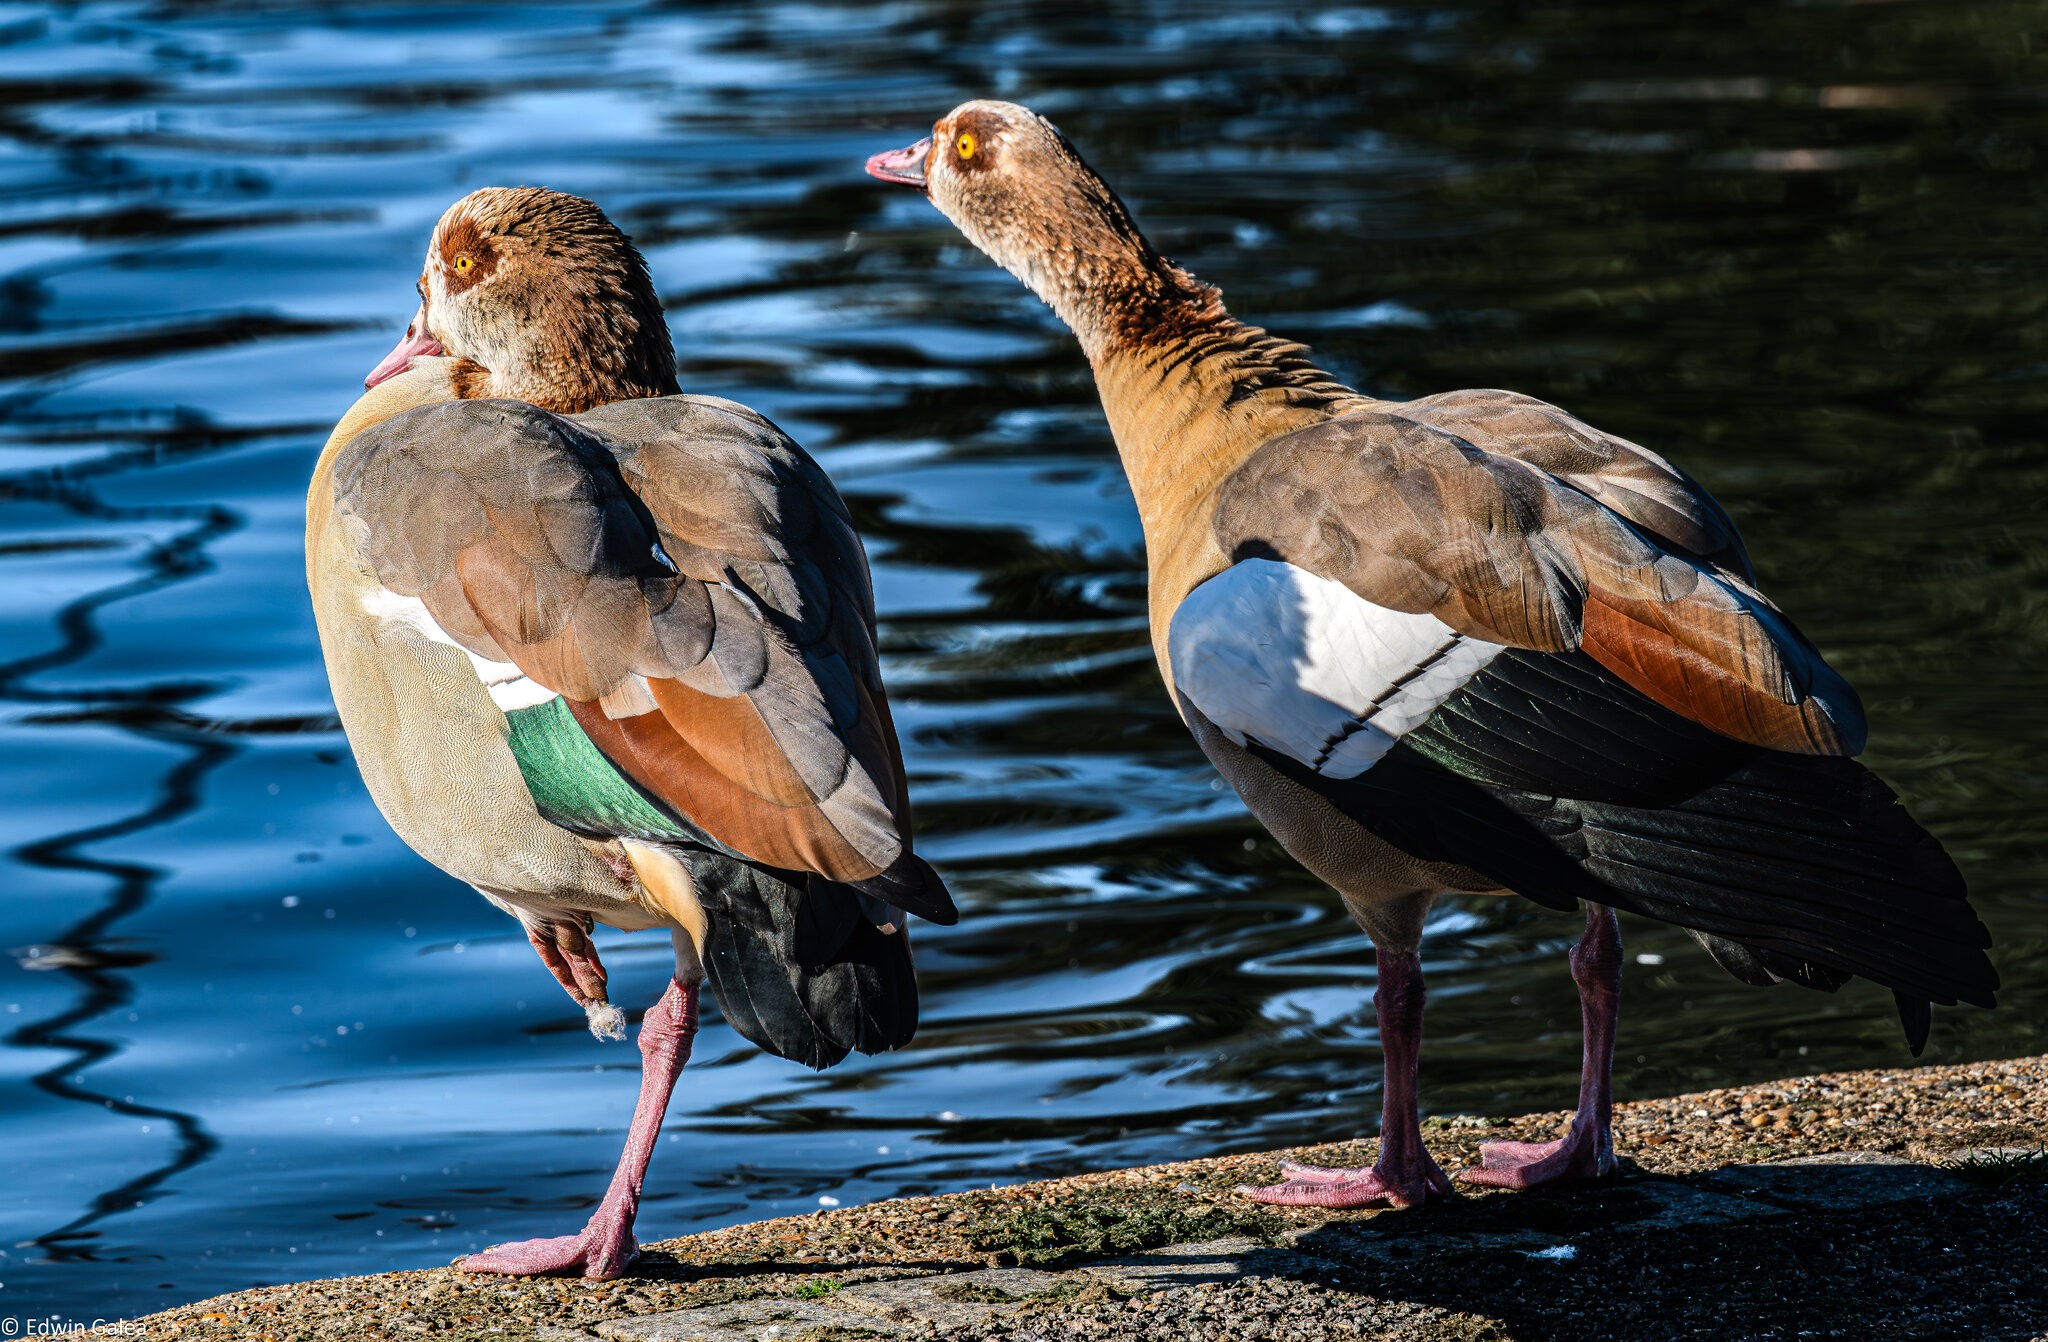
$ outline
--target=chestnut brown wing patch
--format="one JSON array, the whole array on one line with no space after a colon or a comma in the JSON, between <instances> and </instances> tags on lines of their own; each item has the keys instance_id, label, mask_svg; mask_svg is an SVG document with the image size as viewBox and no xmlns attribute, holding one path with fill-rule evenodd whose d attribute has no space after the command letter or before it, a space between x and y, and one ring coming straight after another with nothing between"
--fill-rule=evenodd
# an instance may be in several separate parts
<instances>
[{"instance_id":1,"label":"chestnut brown wing patch","mask_svg":"<svg viewBox=\"0 0 2048 1342\"><path fill-rule=\"evenodd\" d=\"M1368 601L1393 610L1432 614L1462 635L1543 653L1583 650L1656 702L1730 738L1776 749L1818 754L1855 753L1864 740L1861 708L1854 693L1785 619L1735 573L1663 548L1599 495L1599 457L1614 448L1593 443L1573 457L1566 443L1524 444L1521 454L1489 450L1396 408L1337 418L1275 439L1256 453L1220 487L1214 527L1226 555L1278 559L1343 584ZM1613 495L1622 500L1671 496L1669 484ZM1596 487L1578 488L1538 464L1545 460ZM1700 545L1714 545L1718 532L1697 528L1689 533ZM1632 460L1623 479L1647 481L1640 458Z\"/></svg>"},{"instance_id":2,"label":"chestnut brown wing patch","mask_svg":"<svg viewBox=\"0 0 2048 1342\"><path fill-rule=\"evenodd\" d=\"M618 403L572 418L502 401L453 402L413 410L356 439L336 464L338 506L362 528L363 550L380 582L398 595L419 597L448 635L482 658L515 663L527 676L562 695L592 743L650 794L736 853L762 863L842 881L863 881L889 869L909 848L902 764L883 703L866 561L841 501L820 469L766 420L705 397Z\"/></svg>"}]
</instances>

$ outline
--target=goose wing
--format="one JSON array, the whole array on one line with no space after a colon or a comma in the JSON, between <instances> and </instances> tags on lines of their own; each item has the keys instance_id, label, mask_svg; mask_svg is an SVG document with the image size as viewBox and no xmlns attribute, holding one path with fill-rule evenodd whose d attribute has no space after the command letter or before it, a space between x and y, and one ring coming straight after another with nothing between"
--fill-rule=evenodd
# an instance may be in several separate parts
<instances>
[{"instance_id":1,"label":"goose wing","mask_svg":"<svg viewBox=\"0 0 2048 1342\"><path fill-rule=\"evenodd\" d=\"M1815 756L1856 753L1865 731L1857 697L1794 627L1739 574L1706 558L1741 551L1706 494L1645 453L1595 443L1567 452L1569 430L1533 401L1484 412L1441 401L1418 418L1404 407L1349 415L1285 435L1260 448L1218 488L1215 539L1235 563L1193 590L1172 617L1167 644L1177 686L1212 721L1239 742L1252 739L1332 778L1356 777L1506 649L1587 656L1652 702L1728 740ZM1431 413L1472 416L1490 449L1430 420ZM1534 416L1541 433L1511 433L1515 416Z\"/></svg>"},{"instance_id":2,"label":"goose wing","mask_svg":"<svg viewBox=\"0 0 2048 1342\"><path fill-rule=\"evenodd\" d=\"M696 396L622 402L570 417L507 401L458 401L413 409L357 437L335 463L336 499L379 583L399 600L416 599L438 633L486 666L505 667L493 697L534 707L557 695L576 729L653 803L697 837L755 864L822 877L944 922L955 916L942 884L911 851L903 762L880 679L869 570L842 500L813 460L768 421L732 403Z\"/></svg>"},{"instance_id":3,"label":"goose wing","mask_svg":"<svg viewBox=\"0 0 2048 1342\"><path fill-rule=\"evenodd\" d=\"M1726 570L1753 584L1755 572L1734 523L1719 503L1690 477L1647 448L1590 426L1554 405L1520 393L1494 389L1469 389L1440 393L1396 406L1400 415L1450 432L1478 449L1520 460L1590 497L1647 534L1665 550Z\"/></svg>"}]
</instances>

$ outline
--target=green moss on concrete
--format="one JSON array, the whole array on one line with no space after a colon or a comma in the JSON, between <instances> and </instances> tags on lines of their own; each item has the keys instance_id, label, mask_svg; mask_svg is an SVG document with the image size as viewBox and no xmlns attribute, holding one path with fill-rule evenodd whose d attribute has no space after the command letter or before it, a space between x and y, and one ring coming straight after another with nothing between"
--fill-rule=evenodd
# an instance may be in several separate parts
<instances>
[{"instance_id":1,"label":"green moss on concrete","mask_svg":"<svg viewBox=\"0 0 2048 1342\"><path fill-rule=\"evenodd\" d=\"M1015 1207L976 1226L967 1237L972 1248L1021 1265L1044 1266L1078 1258L1128 1253L1175 1244L1244 1236L1271 1243L1275 1222L1248 1205L1231 1206L1160 1199L1127 1199L1099 1200L1078 1198L1055 1203Z\"/></svg>"},{"instance_id":2,"label":"green moss on concrete","mask_svg":"<svg viewBox=\"0 0 2048 1342\"><path fill-rule=\"evenodd\" d=\"M826 1278L814 1281L809 1281L799 1284L790 1294L801 1299L819 1299L837 1292L843 1287L843 1283L831 1278Z\"/></svg>"}]
</instances>

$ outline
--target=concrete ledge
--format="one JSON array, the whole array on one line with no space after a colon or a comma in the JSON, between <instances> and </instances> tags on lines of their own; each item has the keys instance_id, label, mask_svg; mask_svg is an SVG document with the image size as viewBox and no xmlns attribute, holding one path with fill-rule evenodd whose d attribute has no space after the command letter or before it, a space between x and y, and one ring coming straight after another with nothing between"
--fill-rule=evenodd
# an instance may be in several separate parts
<instances>
[{"instance_id":1,"label":"concrete ledge","mask_svg":"<svg viewBox=\"0 0 2048 1342\"><path fill-rule=\"evenodd\" d=\"M2048 1339L2048 1157L2034 1157L2048 1139L2048 1057L2004 1062L1830 1075L1624 1105L1616 1118L1624 1173L1592 1187L1479 1195L1413 1212L1337 1213L1257 1207L1228 1192L1240 1182L1271 1180L1276 1154L1328 1164L1369 1164L1371 1142L1189 1162L932 1198L905 1199L741 1226L654 1245L632 1276L619 1282L478 1277L447 1268L247 1290L144 1319L155 1338L452 1339L462 1342L850 1342L854 1339L1301 1339L1892 1338ZM1480 1139L1554 1135L1564 1114L1430 1121L1425 1135L1446 1169L1469 1162Z\"/></svg>"}]
</instances>

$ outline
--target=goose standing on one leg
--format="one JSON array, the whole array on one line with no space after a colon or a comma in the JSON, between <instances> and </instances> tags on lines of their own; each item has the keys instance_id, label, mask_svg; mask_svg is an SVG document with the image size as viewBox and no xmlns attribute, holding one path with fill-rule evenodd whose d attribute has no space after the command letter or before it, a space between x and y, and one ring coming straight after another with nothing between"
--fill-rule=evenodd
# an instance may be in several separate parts
<instances>
[{"instance_id":1,"label":"goose standing on one leg","mask_svg":"<svg viewBox=\"0 0 2048 1342\"><path fill-rule=\"evenodd\" d=\"M1371 1171L1287 1167L1285 1183L1247 1192L1263 1201L1342 1207L1411 1205L1451 1187L1421 1143L1415 1083L1424 1001L1417 945L1430 904L1444 892L1517 893L1588 920L1570 962L1581 991L1586 1046L1578 1111L1565 1138L1542 1144L1492 1143L1467 1181L1511 1186L1596 1177L1611 1169L1611 1066L1621 960L1615 907L1681 925L1738 978L1832 989L1858 974L1893 988L1913 1051L1926 1040L1930 1002L1991 1004L1996 980L1957 869L1876 777L1848 759L1864 742L1857 696L1762 595L1731 521L1700 486L1653 454L1515 392L1464 390L1395 405L1359 394L1313 366L1305 349L1230 318L1217 293L1152 250L1119 200L1048 121L1015 104L976 100L953 110L925 141L868 160L873 176L921 188L976 246L1031 287L1077 335L1089 360L1145 528L1153 644L1170 694L1206 754L1292 855L1334 888L1377 947L1379 1023L1386 1070L1380 1159Z\"/></svg>"},{"instance_id":2,"label":"goose standing on one leg","mask_svg":"<svg viewBox=\"0 0 2048 1342\"><path fill-rule=\"evenodd\" d=\"M818 465L765 418L726 400L677 395L672 346L644 261L592 203L523 187L479 191L452 205L433 232L412 325L329 439L308 492L308 577L334 698L371 796L406 843L512 915L600 1036L624 1033L590 934L595 924L671 931L675 979L641 1022L642 1088L620 1164L604 1199L580 1235L501 1246L461 1262L468 1270L617 1277L638 1253L632 1229L652 1146L695 1030L699 984L707 976L731 1025L758 1045L816 1068L906 1043L918 1017L904 909L944 923L957 916L942 882L912 850L903 764L879 673L869 569L844 504Z\"/></svg>"}]
</instances>

